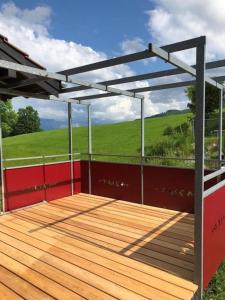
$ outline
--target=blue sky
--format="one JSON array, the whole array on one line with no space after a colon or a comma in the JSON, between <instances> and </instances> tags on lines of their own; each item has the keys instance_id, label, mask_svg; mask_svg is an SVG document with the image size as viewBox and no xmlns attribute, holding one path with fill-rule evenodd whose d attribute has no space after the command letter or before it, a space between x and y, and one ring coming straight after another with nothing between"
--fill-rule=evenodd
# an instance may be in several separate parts
<instances>
[{"instance_id":1,"label":"blue sky","mask_svg":"<svg viewBox=\"0 0 225 300\"><path fill-rule=\"evenodd\" d=\"M0 1L0 33L7 36L9 41L29 54L32 58L46 67L51 71L57 71L86 64L124 54L139 51L147 48L149 42L154 42L159 46L203 35L207 35L207 60L224 58L225 50L225 36L225 7L224 0L188 0L184 1L178 0L95 0L43 0L39 1L29 0L16 0L12 1ZM93 117L100 122L114 122L132 120L140 117L140 104L125 97L115 97L102 101L93 102ZM153 115L171 109L182 109L187 107L187 99L183 89L172 89L159 92L145 93L146 105L146 116ZM168 64L155 60L151 60L146 63L140 62L126 66L122 65L116 67L85 74L85 79L94 82L133 75L168 68ZM14 99L13 104L16 109L31 104L38 110L41 117L59 119L66 118L65 106L48 102L19 99ZM125 89L147 86L163 82L168 82L169 78L165 78L161 80L135 82L131 85L127 84L118 87ZM188 63L194 63L194 52L175 54ZM80 124L83 118L83 109L74 106L77 123ZM179 77L175 76L169 80L180 81Z\"/></svg>"},{"instance_id":2,"label":"blue sky","mask_svg":"<svg viewBox=\"0 0 225 300\"><path fill-rule=\"evenodd\" d=\"M110 57L120 53L120 48L119 44L126 39L131 39L135 37L141 37L147 44L151 39L151 38L145 25L149 19L145 12L153 7L152 1L144 0L115 0L111 1L103 0L70 0L66 1L58 0L46 1L21 0L13 2L23 9L29 8L31 9L38 5L47 5L52 8L52 13L50 29L49 30L52 36L61 39L75 41L84 45L88 45L98 51L105 51Z\"/></svg>"}]
</instances>

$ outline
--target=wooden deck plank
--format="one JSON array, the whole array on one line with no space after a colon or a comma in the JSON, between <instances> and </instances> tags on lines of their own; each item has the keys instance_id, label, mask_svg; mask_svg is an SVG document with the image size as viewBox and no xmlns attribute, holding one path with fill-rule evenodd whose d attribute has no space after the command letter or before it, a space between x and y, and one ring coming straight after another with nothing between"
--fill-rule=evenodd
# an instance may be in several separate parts
<instances>
[{"instance_id":1,"label":"wooden deck plank","mask_svg":"<svg viewBox=\"0 0 225 300\"><path fill-rule=\"evenodd\" d=\"M188 214L148 207L102 197L80 194L75 196L59 199L52 202L17 211L0 217L0 266L7 273L11 274L12 278L17 277L38 293L45 293L47 299L55 298L66 299L158 299L190 299L198 287L192 283L193 273L193 216ZM5 292L7 296L11 292L13 296L23 297L23 288L19 292L13 289L12 285L6 286L0 277L0 291L6 287Z\"/></svg>"},{"instance_id":2,"label":"wooden deck plank","mask_svg":"<svg viewBox=\"0 0 225 300\"><path fill-rule=\"evenodd\" d=\"M138 287L136 285L136 281L131 279L126 276L121 276L119 273L111 272L107 268L101 269L98 265L74 255L61 251L55 247L51 247L52 258L53 260L54 255L62 258L58 262L57 266L61 268L65 267L68 273L68 264L65 263L66 261L73 265L73 270L77 270L75 266L79 265L80 270L84 273L84 276L91 277L94 273L102 276L93 279L95 280L92 283L99 282L95 284L104 289L108 288L104 285L108 285L110 291L116 297L120 296L123 299L142 299L142 296L138 296L128 290L134 290L137 294L139 294ZM150 295L153 295L155 299L172 299L169 295L149 287L147 285L139 283L139 289L141 289L141 293L147 297ZM42 251L38 250L34 247L31 246L29 247L23 243L21 249L21 243L19 243L19 246L22 251L33 254L35 252L38 257L42 257L39 259L48 261L48 265L53 261L47 258L51 257ZM54 278L54 280L61 281L63 285L68 285L68 280L67 276L59 276L59 271L48 275ZM12 253L13 256L19 258L17 257L21 256L21 261L26 258L26 264L32 263L32 261L35 262L35 259L23 254L17 253L14 248L14 254ZM35 267L38 271L42 269L42 263L39 261L35 263ZM116 284L116 293L112 289L112 282L116 283L117 281L118 287ZM5 235L2 239L13 241ZM8 248L3 251L9 251L10 254L13 250ZM18 246L18 239L17 241L14 241L14 246ZM92 272L88 273L83 270L81 269L85 269ZM125 292L122 286L128 288ZM47 273L53 270L49 268ZM58 259L54 258L55 264ZM0 250L2 250L1 243L0 244ZM110 279L109 283L106 279L108 278ZM77 277L77 271L76 274Z\"/></svg>"},{"instance_id":3,"label":"wooden deck plank","mask_svg":"<svg viewBox=\"0 0 225 300\"><path fill-rule=\"evenodd\" d=\"M161 218L153 216L152 215L148 216L142 214L142 218L140 218L141 214L133 212L129 214L125 211L122 211L114 208L109 205L110 207L110 212L111 216L119 218L120 217L124 219L128 219L130 221L136 222L140 224L144 227L146 227L151 225L168 224L165 220L165 218ZM174 218L171 217L168 219L170 227L172 224L178 231L182 231L183 229L188 232L192 232L192 226L190 226L190 224L183 223L181 218L177 216ZM96 204L91 210L88 206L86 206L90 204L87 201L84 205L79 203L79 207L83 208L82 207L82 205L88 209L86 210L90 209L90 214L92 211L92 213L97 211L102 212L103 216L105 211L107 216L109 212L109 211L108 207L102 206L102 208L100 204L100 206L95 208ZM72 203L71 203L70 199L66 199L64 198L57 202L58 205L62 203L62 204L66 205L66 208L72 206L74 209L76 206L76 202Z\"/></svg>"},{"instance_id":4,"label":"wooden deck plank","mask_svg":"<svg viewBox=\"0 0 225 300\"><path fill-rule=\"evenodd\" d=\"M158 236L158 240L167 242L171 244L172 246L176 245L180 246L184 246L184 241L180 240L175 238L175 234L171 237L166 235L166 232L164 235L163 232L159 235L154 233L154 232L155 231L151 232L151 236L154 237ZM77 206L74 207L76 208L67 208L67 214L70 213L75 215L78 214L78 215L80 214L79 210L77 213L76 210ZM185 245L189 250L191 254L192 253L193 255L193 251L191 251L193 247L193 243L188 241ZM51 210L53 211L56 205L56 208L58 208L61 206L60 205L50 204L48 205L51 205ZM130 222L125 219L125 224L128 225L129 223ZM41 205L40 209L45 209L45 207ZM138 226L138 223L135 223L135 226ZM150 228L148 228L148 232L150 232ZM56 211L60 211L57 209L56 209ZM89 212L85 213L88 214L88 213ZM111 210L110 211L111 213ZM143 239L144 241L144 238Z\"/></svg>"},{"instance_id":5,"label":"wooden deck plank","mask_svg":"<svg viewBox=\"0 0 225 300\"><path fill-rule=\"evenodd\" d=\"M178 274L185 278L185 277L192 278L193 264L186 261L182 261L181 259L177 259L173 257L170 257L170 261L168 263L168 255L164 255L156 252L154 251L148 250L148 256L146 256L147 252L143 255L140 254L128 249L126 249L126 251L125 255L135 257L140 260L142 260L149 264L154 265L161 268L162 269L173 272L174 274ZM47 225L55 220L38 215L34 215L36 214L29 212L25 211L27 212L19 212L18 214L29 218L29 220L34 220L38 221L41 220L46 223L43 224ZM52 224L53 227L60 228L64 231L67 226L67 229L69 225L62 222L56 224ZM69 230L65 231L69 234L73 234L74 230L74 226L70 226ZM93 222L92 226L94 227L95 225ZM119 249L120 253L122 252Z\"/></svg>"},{"instance_id":6,"label":"wooden deck plank","mask_svg":"<svg viewBox=\"0 0 225 300\"><path fill-rule=\"evenodd\" d=\"M100 241L116 246L121 247L121 251L132 243L133 243L132 249L136 251L136 250L140 250L140 254L141 253L148 255L148 250L154 251L168 255L180 259L193 263L193 252L189 253L190 249L183 247L182 248L173 244L160 241L154 243L156 239L152 239L152 243L147 243L143 241L138 241L137 243L135 239L131 240L133 241L126 242L126 237L130 238L125 235L125 241L123 241L123 235L119 234L117 239L109 237L109 236L101 234L94 234L93 229L89 231L82 229L82 227L77 228L77 223L73 228L74 232L82 237L87 235L87 238L92 238L94 237L96 241L100 242ZM61 216L69 216L72 214L67 214L65 210L61 211L62 210L56 210L52 212L52 208L49 215L49 208L45 207L40 208L36 211L44 216L49 216L55 221L58 219L54 216L60 217ZM68 223L70 222L65 222Z\"/></svg>"},{"instance_id":7,"label":"wooden deck plank","mask_svg":"<svg viewBox=\"0 0 225 300\"><path fill-rule=\"evenodd\" d=\"M69 210L70 211L78 215L84 213L93 217L97 218L101 218L104 220L109 217L109 210L110 212L110 220L113 220L113 222L119 224L124 225L145 231L152 227L155 228L162 225L163 226L168 223L169 223L169 227L173 226L173 229L177 227L180 229L179 224L180 226L180 221L175 222L177 226L174 226L174 221L169 220L168 222L163 219L159 222L150 222L146 220L144 216L139 214L139 216L134 218L133 216L128 215L124 212L119 214L114 212L111 207L104 208L98 207L92 207L84 206L84 204L79 204L71 202L68 198L68 203L62 205L61 201L67 199L59 199L61 200L56 202L52 201L49 205L51 205L54 211L54 207L58 209L66 210L68 214ZM189 226L181 227L181 233L188 231L191 236L191 240L193 237L193 226L187 225ZM131 228L128 230L132 231Z\"/></svg>"},{"instance_id":8,"label":"wooden deck plank","mask_svg":"<svg viewBox=\"0 0 225 300\"><path fill-rule=\"evenodd\" d=\"M121 268L121 265L103 258L101 258L101 262L103 266L104 265L108 268L118 272L119 269L123 270L123 272L121 271L118 273L122 273L129 277L130 275L131 268L127 267ZM155 283L162 284L167 288L174 289L174 286L163 281L159 279L155 279L154 277L149 277L140 272L133 272L131 278L137 279L137 274L139 279L141 283L140 276L143 277L143 283L148 282L145 284L149 284L149 279L154 280L155 280ZM87 260L91 261L95 261L99 259L99 256L95 255L94 256L91 252L80 250L76 248L72 249L70 246L70 248L66 250L72 250L73 252ZM10 234L10 230L6 230L7 235L8 236L4 237L9 239L8 235ZM19 243L15 245L21 249L21 243ZM181 289L180 289L175 286L175 290L179 290L177 291L181 292ZM55 252L53 252L53 254L52 259L56 260L56 258L54 258ZM83 262L85 265L85 262L81 260L81 264L83 268ZM77 259L80 260L78 259L80 258L76 258L76 262L77 264ZM61 262L60 263L60 267L62 267ZM35 243L36 245L36 240ZM105 272L104 275L105 277ZM176 295L176 291L175 292Z\"/></svg>"},{"instance_id":9,"label":"wooden deck plank","mask_svg":"<svg viewBox=\"0 0 225 300\"><path fill-rule=\"evenodd\" d=\"M51 227L51 230L48 230L41 228L41 232L43 232L48 235L64 243L58 247L67 247L68 250L67 240L69 245L72 244L77 248L81 248L82 250L87 249L87 251L92 252L98 255L100 255L116 262L118 261L126 265L134 265L134 268L138 270L141 265L141 270L149 274L149 270L156 274L160 279L160 277L164 278L165 273L157 269L153 268L145 268L145 265L137 263L136 261L128 259L128 261L124 256L119 256L113 252L103 251L97 247L92 246L91 244L87 245L87 244L80 240L76 240L74 234L73 237L64 235L65 232L61 230L56 230ZM34 230L39 227L35 226L41 224L38 221L34 222L33 220L31 223L30 218L27 222L23 217L22 220L17 218L14 222L12 218L7 222L7 226L21 230L21 223L25 227L27 227L27 231ZM179 286L179 283L183 286L183 285L189 289L193 289L193 285L182 279L180 283L179 278L171 276L165 276L168 277L168 281L173 283L176 282ZM24 232L24 228L22 228L22 232ZM35 224L31 227L32 223Z\"/></svg>"},{"instance_id":10,"label":"wooden deck plank","mask_svg":"<svg viewBox=\"0 0 225 300\"><path fill-rule=\"evenodd\" d=\"M22 300L23 298L17 294L12 290L8 288L8 287L4 285L0 282L0 295L2 300L20 300L20 299Z\"/></svg>"},{"instance_id":11,"label":"wooden deck plank","mask_svg":"<svg viewBox=\"0 0 225 300\"><path fill-rule=\"evenodd\" d=\"M163 208L156 207L152 206L129 202L121 200L93 195L81 193L77 195L78 197L82 197L82 199L88 198L89 199L93 199L96 201L104 201L115 202L115 205L118 205L122 207L128 208L135 207L136 210L138 208L139 210L144 212L144 214L148 214L148 212L157 211L158 213L162 213L168 215L179 215L190 220L194 221L194 217L193 214L188 213L184 212L180 212ZM68 198L72 197L70 196L71 197L66 197Z\"/></svg>"},{"instance_id":12,"label":"wooden deck plank","mask_svg":"<svg viewBox=\"0 0 225 300\"><path fill-rule=\"evenodd\" d=\"M172 257L178 258L182 258L182 260L186 260L193 263L193 251L189 256L189 249L184 247L184 251L181 247L177 247L176 250L171 250L168 244L164 245L160 244L160 241L158 244L154 244L154 240L153 243L142 243L141 247L140 245L139 247L139 242L133 245L132 249L133 248L142 250L146 252L145 254L147 255L147 250L151 251L152 250L161 253L167 254L171 256ZM32 210L38 213L36 214L40 214L43 216L52 218L52 222L54 222L61 219L62 221L61 217L66 216L71 216L71 214L64 210L63 210L49 211L48 207L39 207L35 210ZM117 246L121 246L121 244L123 244L123 248L122 249L129 245L125 245L125 243L119 239L124 235L120 234L119 233L117 241L115 238L111 239ZM77 217L74 218L74 214L72 214L72 218L68 219L68 217L64 222L68 224L74 225L73 222ZM108 240L106 236L104 236L106 242L108 242ZM77 226L73 226L76 228L74 230L79 232L76 227ZM110 219L110 216L108 216L108 219ZM193 270L193 266L192 264L192 268ZM129 230L128 233L129 235Z\"/></svg>"}]
</instances>

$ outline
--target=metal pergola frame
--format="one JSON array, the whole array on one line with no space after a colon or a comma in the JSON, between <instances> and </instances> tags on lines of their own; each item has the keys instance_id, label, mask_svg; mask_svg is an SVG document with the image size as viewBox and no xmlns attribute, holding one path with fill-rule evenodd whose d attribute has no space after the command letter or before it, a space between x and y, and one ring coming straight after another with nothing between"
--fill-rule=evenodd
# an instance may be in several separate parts
<instances>
[{"instance_id":1,"label":"metal pergola frame","mask_svg":"<svg viewBox=\"0 0 225 300\"><path fill-rule=\"evenodd\" d=\"M126 96L131 98L140 100L141 110L141 179L141 198L143 204L143 164L145 155L144 132L144 96L138 93L195 85L197 98L196 109L195 136L195 233L194 237L195 241L194 253L195 260L194 281L199 287L198 295L202 298L203 290L203 224L204 198L214 192L221 187L225 185L225 180L219 182L205 192L204 187L205 182L219 176L225 172L225 168L221 168L222 154L222 129L223 93L224 87L222 83L225 79L225 75L213 77L207 76L205 70L219 68L225 66L225 60L221 60L205 63L205 54L206 38L202 36L197 38L192 39L160 47L150 44L147 50L82 66L69 69L56 73L0 59L0 68L35 76L8 87L0 88L0 93L13 96L20 96L50 100L55 100L68 103L69 154L69 159L71 162L71 175L73 171L72 126L72 103L87 105L88 117L88 149L89 171L89 193L91 193L91 175L92 145L91 122L91 105L82 101L117 96ZM219 133L218 170L205 176L204 173L204 162L205 158L204 149L205 125L205 83L211 84L220 90L219 111ZM76 75L92 71L149 58L157 57L174 66L175 68L139 75L132 76L95 83L84 81L77 78ZM110 87L113 85L121 84L176 75L185 74L193 75L193 80L186 80L177 82L161 84L127 90ZM62 83L68 83L73 86L60 88L57 95L50 96L37 93L20 91L20 87L28 86L36 82L46 81L48 80L56 80ZM171 53L189 49L196 49L196 65L190 66L174 56ZM105 93L88 95L84 96L71 97L66 100L60 100L61 95L71 92L83 91L83 90L93 89L102 91ZM3 162L2 155L1 150L1 162Z\"/></svg>"}]
</instances>

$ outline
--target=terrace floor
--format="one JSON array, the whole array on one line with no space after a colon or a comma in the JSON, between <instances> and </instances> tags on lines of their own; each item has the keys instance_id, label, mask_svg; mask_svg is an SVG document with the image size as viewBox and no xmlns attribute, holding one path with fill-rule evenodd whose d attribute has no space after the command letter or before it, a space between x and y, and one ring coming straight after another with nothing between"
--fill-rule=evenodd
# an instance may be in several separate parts
<instances>
[{"instance_id":1,"label":"terrace floor","mask_svg":"<svg viewBox=\"0 0 225 300\"><path fill-rule=\"evenodd\" d=\"M192 282L193 276L193 215L147 206L86 194L77 194L77 195L56 200L13 212L0 217L0 291L1 299L96 299L123 299L127 300L138 299L191 299L197 288Z\"/></svg>"}]
</instances>

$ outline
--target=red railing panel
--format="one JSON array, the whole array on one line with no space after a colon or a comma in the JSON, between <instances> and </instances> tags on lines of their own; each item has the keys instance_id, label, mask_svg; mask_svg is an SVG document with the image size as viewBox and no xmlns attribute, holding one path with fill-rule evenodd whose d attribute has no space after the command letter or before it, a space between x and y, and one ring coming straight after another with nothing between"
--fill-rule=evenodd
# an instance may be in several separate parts
<instances>
[{"instance_id":1,"label":"red railing panel","mask_svg":"<svg viewBox=\"0 0 225 300\"><path fill-rule=\"evenodd\" d=\"M81 177L81 161L74 161L73 163L73 167L74 183L74 194L82 192L81 191L81 186L82 182Z\"/></svg>"},{"instance_id":2,"label":"red railing panel","mask_svg":"<svg viewBox=\"0 0 225 300\"><path fill-rule=\"evenodd\" d=\"M225 257L225 187L223 187L218 190L205 198L204 203L204 240L203 263L203 279L204 287L206 288L213 275Z\"/></svg>"},{"instance_id":3,"label":"red railing panel","mask_svg":"<svg viewBox=\"0 0 225 300\"><path fill-rule=\"evenodd\" d=\"M183 211L193 213L194 211L194 169L189 169L159 166L144 166L144 204L175 210L179 211Z\"/></svg>"},{"instance_id":4,"label":"red railing panel","mask_svg":"<svg viewBox=\"0 0 225 300\"><path fill-rule=\"evenodd\" d=\"M64 162L66 163L46 164L44 169L45 171L45 175L44 173L45 178L46 190L46 201L49 201L54 200L58 198L69 196L71 195L71 166L70 162Z\"/></svg>"},{"instance_id":5,"label":"red railing panel","mask_svg":"<svg viewBox=\"0 0 225 300\"><path fill-rule=\"evenodd\" d=\"M124 200L132 202L141 203L141 184L140 186L141 178L141 171L140 166L136 165L123 164L117 163L93 162L93 160L91 164L92 186L92 194Z\"/></svg>"},{"instance_id":6,"label":"red railing panel","mask_svg":"<svg viewBox=\"0 0 225 300\"><path fill-rule=\"evenodd\" d=\"M38 203L45 200L45 192L43 188L44 186L43 166L33 166L31 167L24 167L12 169L8 169L4 170L5 190L5 197L6 209L7 211Z\"/></svg>"}]
</instances>

